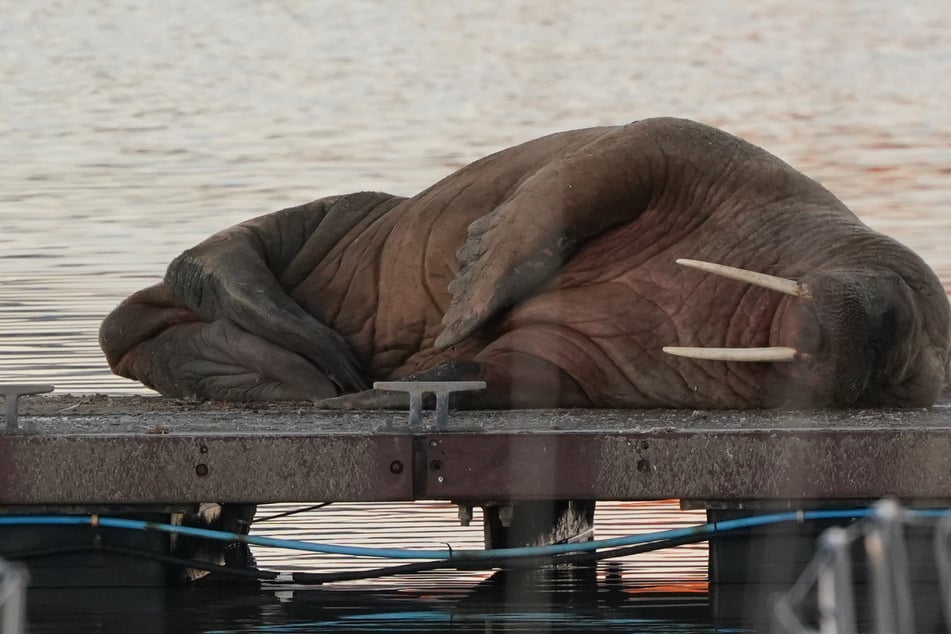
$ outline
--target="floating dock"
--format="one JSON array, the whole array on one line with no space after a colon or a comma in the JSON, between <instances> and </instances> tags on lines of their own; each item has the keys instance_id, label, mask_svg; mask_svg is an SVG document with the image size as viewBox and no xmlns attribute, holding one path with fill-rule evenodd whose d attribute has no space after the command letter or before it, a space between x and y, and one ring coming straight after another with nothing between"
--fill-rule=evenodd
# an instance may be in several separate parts
<instances>
[{"instance_id":1,"label":"floating dock","mask_svg":"<svg viewBox=\"0 0 951 634\"><path fill-rule=\"evenodd\" d=\"M844 500L873 500L885 496L944 506L951 497L951 398L929 409L814 411L560 410L454 412L442 426L429 416L410 426L405 411L324 411L304 402L248 406L184 402L156 397L85 395L53 395L22 399L19 422L32 430L0 432L0 506L162 505L201 502L407 501L411 500L504 501L559 499L612 500L676 499L713 508L750 508L760 504L788 506Z\"/></svg>"},{"instance_id":2,"label":"floating dock","mask_svg":"<svg viewBox=\"0 0 951 634\"><path fill-rule=\"evenodd\" d=\"M839 508L866 505L887 495L913 507L951 507L951 398L931 408L902 410L776 411L595 410L465 411L409 417L407 411L326 411L307 403L232 405L137 396L57 395L25 398L19 406L19 423L0 432L0 515L97 514L163 521L195 510L199 503L342 502L445 500L460 504L460 519L468 520L473 506L483 506L487 547L531 544L552 532L566 513L592 522L596 500L680 500L684 507L705 508L711 522L782 509ZM93 553L30 567L36 585L160 585L173 575L163 567L143 571L142 565L98 550L101 544L174 554L172 542L153 533L133 535L101 529L17 527L2 532L7 557L64 543ZM829 523L736 532L711 540L709 573L712 589L736 583L792 583L812 556L816 536ZM934 579L931 551L914 546L914 569ZM73 572L63 581L66 563Z\"/></svg>"}]
</instances>

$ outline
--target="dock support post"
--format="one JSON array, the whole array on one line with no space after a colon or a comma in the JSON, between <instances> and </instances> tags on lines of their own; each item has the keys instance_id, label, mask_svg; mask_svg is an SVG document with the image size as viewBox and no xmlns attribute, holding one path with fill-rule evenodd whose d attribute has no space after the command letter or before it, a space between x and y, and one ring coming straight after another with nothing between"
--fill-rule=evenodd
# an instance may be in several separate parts
<instances>
[{"instance_id":1,"label":"dock support post","mask_svg":"<svg viewBox=\"0 0 951 634\"><path fill-rule=\"evenodd\" d=\"M595 500L539 500L510 503L497 503L487 504L483 507L484 525L484 540L486 548L505 548L575 541L591 541L593 537L593 525L595 506Z\"/></svg>"}]
</instances>

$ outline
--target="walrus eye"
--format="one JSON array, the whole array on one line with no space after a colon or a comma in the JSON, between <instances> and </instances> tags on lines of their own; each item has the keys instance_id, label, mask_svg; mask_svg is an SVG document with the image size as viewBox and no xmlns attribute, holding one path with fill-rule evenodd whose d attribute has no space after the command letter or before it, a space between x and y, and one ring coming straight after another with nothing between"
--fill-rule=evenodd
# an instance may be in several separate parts
<instances>
[{"instance_id":1,"label":"walrus eye","mask_svg":"<svg viewBox=\"0 0 951 634\"><path fill-rule=\"evenodd\" d=\"M676 356L705 360L751 362L788 362L795 361L800 354L796 349L788 347L721 348L667 346L662 348L663 352Z\"/></svg>"},{"instance_id":2,"label":"walrus eye","mask_svg":"<svg viewBox=\"0 0 951 634\"><path fill-rule=\"evenodd\" d=\"M732 348L680 347L673 346L662 347L663 352L676 356L704 360L750 362L791 362L800 358L800 352L794 348L788 347ZM801 298L811 298L811 294L807 286L793 280L714 263L689 259L676 259L677 264L753 285Z\"/></svg>"},{"instance_id":3,"label":"walrus eye","mask_svg":"<svg viewBox=\"0 0 951 634\"><path fill-rule=\"evenodd\" d=\"M682 258L675 260L677 264L757 286L773 290L797 297L810 298L811 294L808 288L797 281L738 268L702 261Z\"/></svg>"}]
</instances>

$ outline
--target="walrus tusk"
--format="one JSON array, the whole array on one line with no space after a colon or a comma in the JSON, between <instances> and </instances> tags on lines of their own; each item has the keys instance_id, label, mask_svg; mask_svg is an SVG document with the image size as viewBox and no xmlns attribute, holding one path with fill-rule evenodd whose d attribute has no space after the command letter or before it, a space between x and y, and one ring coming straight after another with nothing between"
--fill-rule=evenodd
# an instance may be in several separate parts
<instances>
[{"instance_id":1,"label":"walrus tusk","mask_svg":"<svg viewBox=\"0 0 951 634\"><path fill-rule=\"evenodd\" d=\"M709 360L748 362L787 362L794 361L799 353L796 349L788 347L727 348L685 347L668 346L661 349L665 352L672 355L696 359Z\"/></svg>"},{"instance_id":2,"label":"walrus tusk","mask_svg":"<svg viewBox=\"0 0 951 634\"><path fill-rule=\"evenodd\" d=\"M797 281L738 268L702 261L681 258L675 261L680 265L710 273L798 297L808 298L812 296L807 287Z\"/></svg>"}]
</instances>

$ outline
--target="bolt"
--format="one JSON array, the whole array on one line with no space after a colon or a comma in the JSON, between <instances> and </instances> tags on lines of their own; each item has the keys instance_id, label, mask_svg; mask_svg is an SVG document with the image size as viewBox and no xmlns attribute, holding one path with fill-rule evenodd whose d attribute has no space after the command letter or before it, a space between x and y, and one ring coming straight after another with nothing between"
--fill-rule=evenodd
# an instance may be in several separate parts
<instances>
[{"instance_id":1,"label":"bolt","mask_svg":"<svg viewBox=\"0 0 951 634\"><path fill-rule=\"evenodd\" d=\"M207 465L203 463L199 463L196 467L195 471L198 476L201 477L207 476L209 472L209 469Z\"/></svg>"},{"instance_id":2,"label":"bolt","mask_svg":"<svg viewBox=\"0 0 951 634\"><path fill-rule=\"evenodd\" d=\"M395 460L390 463L390 469L391 473L396 474L400 474L403 470L403 466L402 462L398 460Z\"/></svg>"},{"instance_id":3,"label":"bolt","mask_svg":"<svg viewBox=\"0 0 951 634\"><path fill-rule=\"evenodd\" d=\"M200 453L205 454L209 453L207 452L209 451L207 446L203 445L201 445L200 448Z\"/></svg>"},{"instance_id":4,"label":"bolt","mask_svg":"<svg viewBox=\"0 0 951 634\"><path fill-rule=\"evenodd\" d=\"M438 441L434 440L431 440L429 443L430 447L434 448L438 446Z\"/></svg>"},{"instance_id":5,"label":"bolt","mask_svg":"<svg viewBox=\"0 0 951 634\"><path fill-rule=\"evenodd\" d=\"M647 473L650 471L651 467L650 461L646 459L642 459L637 462L636 467L639 473Z\"/></svg>"},{"instance_id":6,"label":"bolt","mask_svg":"<svg viewBox=\"0 0 951 634\"><path fill-rule=\"evenodd\" d=\"M437 482L439 483L443 483L444 481L444 477L442 476L438 476L437 478Z\"/></svg>"}]
</instances>

